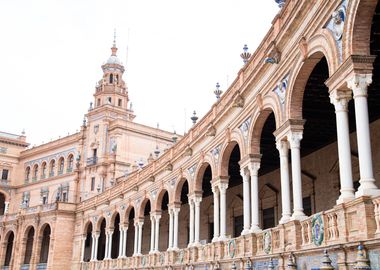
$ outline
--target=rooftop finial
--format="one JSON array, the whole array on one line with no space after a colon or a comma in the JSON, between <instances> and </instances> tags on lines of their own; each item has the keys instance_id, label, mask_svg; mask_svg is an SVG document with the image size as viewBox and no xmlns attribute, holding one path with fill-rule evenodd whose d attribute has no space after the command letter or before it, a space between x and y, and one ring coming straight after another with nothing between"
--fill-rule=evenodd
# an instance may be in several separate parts
<instances>
[{"instance_id":1,"label":"rooftop finial","mask_svg":"<svg viewBox=\"0 0 380 270\"><path fill-rule=\"evenodd\" d=\"M114 30L114 34L113 47L116 47L116 27Z\"/></svg>"},{"instance_id":2,"label":"rooftop finial","mask_svg":"<svg viewBox=\"0 0 380 270\"><path fill-rule=\"evenodd\" d=\"M114 56L116 56L117 49L116 44L116 27L114 30L114 36L113 45L111 49L113 57Z\"/></svg>"}]
</instances>

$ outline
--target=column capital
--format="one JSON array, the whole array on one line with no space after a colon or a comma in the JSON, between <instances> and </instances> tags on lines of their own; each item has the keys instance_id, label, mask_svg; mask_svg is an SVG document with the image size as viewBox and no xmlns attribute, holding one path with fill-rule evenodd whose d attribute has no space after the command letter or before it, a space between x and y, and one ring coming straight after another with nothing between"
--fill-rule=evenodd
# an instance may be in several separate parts
<instances>
[{"instance_id":1,"label":"column capital","mask_svg":"<svg viewBox=\"0 0 380 270\"><path fill-rule=\"evenodd\" d=\"M223 182L219 182L221 183L218 183L218 187L221 193L225 193L228 187L228 183Z\"/></svg>"},{"instance_id":2,"label":"column capital","mask_svg":"<svg viewBox=\"0 0 380 270\"><path fill-rule=\"evenodd\" d=\"M289 146L289 142L284 140L277 140L276 143L276 147L278 150L280 154L280 156L288 156Z\"/></svg>"},{"instance_id":3,"label":"column capital","mask_svg":"<svg viewBox=\"0 0 380 270\"><path fill-rule=\"evenodd\" d=\"M249 171L248 167L244 167L246 168L241 168L240 171L240 175L242 176L243 180L243 182L248 182L249 180Z\"/></svg>"},{"instance_id":4,"label":"column capital","mask_svg":"<svg viewBox=\"0 0 380 270\"><path fill-rule=\"evenodd\" d=\"M300 148L300 144L303 137L303 131L289 131L288 136L288 140L291 148Z\"/></svg>"},{"instance_id":5,"label":"column capital","mask_svg":"<svg viewBox=\"0 0 380 270\"><path fill-rule=\"evenodd\" d=\"M134 218L134 223L135 225L139 225L139 223L144 223L144 218Z\"/></svg>"},{"instance_id":6,"label":"column capital","mask_svg":"<svg viewBox=\"0 0 380 270\"><path fill-rule=\"evenodd\" d=\"M372 74L354 74L349 78L347 80L347 87L351 89L353 92L354 98L359 97L366 97L367 95L368 86L372 83Z\"/></svg>"},{"instance_id":7,"label":"column capital","mask_svg":"<svg viewBox=\"0 0 380 270\"><path fill-rule=\"evenodd\" d=\"M331 91L330 92L330 101L335 107L335 111L337 112L344 111L348 111L348 104L352 97L351 93L349 91L333 90Z\"/></svg>"},{"instance_id":8,"label":"column capital","mask_svg":"<svg viewBox=\"0 0 380 270\"><path fill-rule=\"evenodd\" d=\"M260 160L255 160L257 161L251 161L249 165L249 170L251 174L251 176L253 175L257 175L258 173L259 168L260 170Z\"/></svg>"}]
</instances>

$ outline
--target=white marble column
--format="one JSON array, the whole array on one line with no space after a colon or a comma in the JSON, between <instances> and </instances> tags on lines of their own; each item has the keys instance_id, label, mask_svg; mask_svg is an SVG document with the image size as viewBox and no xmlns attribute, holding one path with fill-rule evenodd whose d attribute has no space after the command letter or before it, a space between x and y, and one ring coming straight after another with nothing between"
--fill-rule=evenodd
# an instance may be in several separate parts
<instances>
[{"instance_id":1,"label":"white marble column","mask_svg":"<svg viewBox=\"0 0 380 270\"><path fill-rule=\"evenodd\" d=\"M123 229L120 225L119 230L119 248L118 252L119 250L118 258L121 258L123 253L123 245L124 239L123 241L124 237Z\"/></svg>"},{"instance_id":2,"label":"white marble column","mask_svg":"<svg viewBox=\"0 0 380 270\"><path fill-rule=\"evenodd\" d=\"M251 214L250 216L251 211L250 198L250 189L249 176L247 171L243 168L241 168L240 173L243 179L243 213L244 223L243 230L241 234L244 235L250 233L251 219Z\"/></svg>"},{"instance_id":3,"label":"white marble column","mask_svg":"<svg viewBox=\"0 0 380 270\"><path fill-rule=\"evenodd\" d=\"M373 172L372 157L369 122L368 112L367 95L368 87L372 82L372 74L356 74L347 81L347 85L353 92L355 107L356 129L359 159L360 177L360 185L355 197L364 196L362 195L376 196L380 195L380 191L375 184L375 181Z\"/></svg>"},{"instance_id":4,"label":"white marble column","mask_svg":"<svg viewBox=\"0 0 380 270\"><path fill-rule=\"evenodd\" d=\"M219 224L220 218L219 213L220 209L219 205L220 195L218 186L214 185L212 188L214 204L214 235L212 241L213 242L215 242L219 240L220 234L219 235L220 222Z\"/></svg>"},{"instance_id":5,"label":"white marble column","mask_svg":"<svg viewBox=\"0 0 380 270\"><path fill-rule=\"evenodd\" d=\"M301 166L300 145L302 138L302 131L295 132L291 130L288 139L290 144L291 150L291 156L293 184L293 205L294 209L293 212L292 219L298 220L302 220L306 218L306 217L303 211L303 202L302 187Z\"/></svg>"},{"instance_id":6,"label":"white marble column","mask_svg":"<svg viewBox=\"0 0 380 270\"><path fill-rule=\"evenodd\" d=\"M112 235L113 237L113 231L110 231L109 234L108 253L108 259L111 259L112 247L112 243L113 239Z\"/></svg>"},{"instance_id":7,"label":"white marble column","mask_svg":"<svg viewBox=\"0 0 380 270\"><path fill-rule=\"evenodd\" d=\"M154 252L155 244L155 223L156 225L155 220L155 216L152 212L150 216L151 223L151 227L150 242L150 252L148 253L152 253Z\"/></svg>"},{"instance_id":8,"label":"white marble column","mask_svg":"<svg viewBox=\"0 0 380 270\"><path fill-rule=\"evenodd\" d=\"M224 240L227 238L226 231L226 222L227 224L226 215L226 193L228 186L228 184L226 183L219 183L220 197L220 236L219 240Z\"/></svg>"},{"instance_id":9,"label":"white marble column","mask_svg":"<svg viewBox=\"0 0 380 270\"><path fill-rule=\"evenodd\" d=\"M169 215L169 238L168 249L166 250L170 251L172 249L173 245L173 234L174 220L174 216L173 212L171 208L168 209Z\"/></svg>"},{"instance_id":10,"label":"white marble column","mask_svg":"<svg viewBox=\"0 0 380 270\"><path fill-rule=\"evenodd\" d=\"M194 245L199 245L200 243L200 204L202 200L202 196L196 196L195 198L194 196L195 212L195 220L194 237Z\"/></svg>"},{"instance_id":11,"label":"white marble column","mask_svg":"<svg viewBox=\"0 0 380 270\"><path fill-rule=\"evenodd\" d=\"M281 194L282 212L282 216L279 222L281 224L288 222L291 218L291 195L290 188L289 167L289 163L288 158L289 150L288 141L277 141L276 145L279 152L280 160L281 185Z\"/></svg>"},{"instance_id":12,"label":"white marble column","mask_svg":"<svg viewBox=\"0 0 380 270\"><path fill-rule=\"evenodd\" d=\"M178 248L178 235L179 215L180 208L179 207L175 207L173 208L174 218L174 226L173 239L173 243L172 248L175 250L179 249Z\"/></svg>"},{"instance_id":13,"label":"white marble column","mask_svg":"<svg viewBox=\"0 0 380 270\"><path fill-rule=\"evenodd\" d=\"M139 236L138 238L139 232L139 228L137 220L134 225L135 229L134 236L134 251L133 256L139 255L138 254L138 246Z\"/></svg>"},{"instance_id":14,"label":"white marble column","mask_svg":"<svg viewBox=\"0 0 380 270\"><path fill-rule=\"evenodd\" d=\"M104 260L108 259L108 251L109 245L108 247L109 240L109 236L107 230L105 233L106 238L105 247L105 251Z\"/></svg>"},{"instance_id":15,"label":"white marble column","mask_svg":"<svg viewBox=\"0 0 380 270\"><path fill-rule=\"evenodd\" d=\"M189 247L193 245L194 243L194 229L195 231L194 224L194 213L195 207L194 202L192 198L189 198L189 212L190 210L189 217L189 243L188 245Z\"/></svg>"},{"instance_id":16,"label":"white marble column","mask_svg":"<svg viewBox=\"0 0 380 270\"><path fill-rule=\"evenodd\" d=\"M100 234L99 233L95 233L91 236L93 236L93 243L92 247L93 245L92 252L92 257L91 261L97 261L98 244L98 242Z\"/></svg>"},{"instance_id":17,"label":"white marble column","mask_svg":"<svg viewBox=\"0 0 380 270\"><path fill-rule=\"evenodd\" d=\"M124 258L126 257L126 251L127 239L128 227L126 227L122 230L123 234L123 238L122 247L121 257Z\"/></svg>"},{"instance_id":18,"label":"white marble column","mask_svg":"<svg viewBox=\"0 0 380 270\"><path fill-rule=\"evenodd\" d=\"M330 93L330 101L334 106L336 115L337 137L339 164L340 184L341 186L339 199L337 200L337 204L346 202L351 200L355 198L354 192L352 171L351 152L349 130L348 105L351 98L350 94L338 92L339 91L335 90Z\"/></svg>"},{"instance_id":19,"label":"white marble column","mask_svg":"<svg viewBox=\"0 0 380 270\"><path fill-rule=\"evenodd\" d=\"M259 200L258 179L258 171L260 168L260 162L258 161L251 161L249 165L249 168L251 180L251 219L252 219L251 223L251 227L250 229L252 233L260 232L261 231L260 227L259 212Z\"/></svg>"},{"instance_id":20,"label":"white marble column","mask_svg":"<svg viewBox=\"0 0 380 270\"><path fill-rule=\"evenodd\" d=\"M159 251L159 237L160 225L160 221L161 215L156 214L155 219L156 224L155 225L155 246L154 251L157 252Z\"/></svg>"},{"instance_id":21,"label":"white marble column","mask_svg":"<svg viewBox=\"0 0 380 270\"><path fill-rule=\"evenodd\" d=\"M139 232L138 237L138 255L141 255L142 253L142 233L144 221L139 221L138 224L138 228Z\"/></svg>"}]
</instances>

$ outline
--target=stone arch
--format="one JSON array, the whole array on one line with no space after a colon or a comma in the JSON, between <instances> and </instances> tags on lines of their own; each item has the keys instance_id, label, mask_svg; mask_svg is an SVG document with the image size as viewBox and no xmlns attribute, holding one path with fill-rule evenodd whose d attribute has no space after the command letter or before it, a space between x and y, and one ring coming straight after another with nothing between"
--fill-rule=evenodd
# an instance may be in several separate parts
<instances>
[{"instance_id":1,"label":"stone arch","mask_svg":"<svg viewBox=\"0 0 380 270\"><path fill-rule=\"evenodd\" d=\"M114 211L110 217L109 222L109 228L114 228L115 223L115 219L117 216L118 214L121 221L121 213L120 215L119 211Z\"/></svg>"},{"instance_id":2,"label":"stone arch","mask_svg":"<svg viewBox=\"0 0 380 270\"><path fill-rule=\"evenodd\" d=\"M202 192L202 186L203 176L208 166L210 166L211 170L212 177L216 176L215 175L215 169L212 165L211 166L212 162L211 163L207 161L203 161L202 163L197 166L197 170L195 174L195 179L193 188L193 192Z\"/></svg>"},{"instance_id":3,"label":"stone arch","mask_svg":"<svg viewBox=\"0 0 380 270\"><path fill-rule=\"evenodd\" d=\"M5 201L9 201L10 199L10 195L7 191L3 190L0 190L0 194L1 194L5 197Z\"/></svg>"},{"instance_id":4,"label":"stone arch","mask_svg":"<svg viewBox=\"0 0 380 270\"><path fill-rule=\"evenodd\" d=\"M357 0L355 1L349 1L346 14L348 14L345 25L343 40L343 46L345 54L345 58L351 55L370 55L370 40L372 19L376 9L376 5L378 4L378 0Z\"/></svg>"},{"instance_id":5,"label":"stone arch","mask_svg":"<svg viewBox=\"0 0 380 270\"><path fill-rule=\"evenodd\" d=\"M152 201L149 196L146 196L141 202L138 208L137 212L135 212L135 217L138 218L144 218L145 215L144 214L145 208L148 202L150 203L151 208L152 210Z\"/></svg>"},{"instance_id":6,"label":"stone arch","mask_svg":"<svg viewBox=\"0 0 380 270\"><path fill-rule=\"evenodd\" d=\"M273 107L269 106L268 106L266 107L265 107L261 110L255 113L255 114L252 118L252 123L249 138L250 146L249 148L250 154L260 154L260 147L262 131L266 121L270 114L273 113L275 118L276 126L277 129L279 126L279 118L275 111Z\"/></svg>"},{"instance_id":7,"label":"stone arch","mask_svg":"<svg viewBox=\"0 0 380 270\"><path fill-rule=\"evenodd\" d=\"M136 215L136 210L134 205L133 204L129 204L126 208L124 214L124 219L123 219L125 224L128 224L129 222L129 217L131 213L132 209L134 212L135 217Z\"/></svg>"},{"instance_id":8,"label":"stone arch","mask_svg":"<svg viewBox=\"0 0 380 270\"><path fill-rule=\"evenodd\" d=\"M330 49L326 49L322 44L316 44L320 39L316 38L310 43L313 47L309 48L307 59L299 58L297 62L292 76L289 82L286 99L286 114L289 119L302 119L302 109L303 97L306 85L313 70L323 57L325 57L327 61L329 70L329 77L334 72L333 67L335 62L328 56L332 54Z\"/></svg>"},{"instance_id":9,"label":"stone arch","mask_svg":"<svg viewBox=\"0 0 380 270\"><path fill-rule=\"evenodd\" d=\"M95 231L98 232L100 231L101 224L103 221L104 220L106 221L106 225L107 225L107 221L106 217L105 217L102 215L101 215L98 220L97 220L95 225L94 228Z\"/></svg>"},{"instance_id":10,"label":"stone arch","mask_svg":"<svg viewBox=\"0 0 380 270\"><path fill-rule=\"evenodd\" d=\"M15 234L13 230L10 230L6 232L4 239L5 246L4 263L3 265L5 266L9 266L12 264L13 258L13 253L15 242L16 235Z\"/></svg>"},{"instance_id":11,"label":"stone arch","mask_svg":"<svg viewBox=\"0 0 380 270\"><path fill-rule=\"evenodd\" d=\"M230 158L232 151L237 144L240 150L240 159L242 159L243 155L241 141L239 144L239 142L235 140L231 140L230 142L226 143L222 149L221 154L221 161L219 165L219 170L218 175L223 176L228 176L228 166Z\"/></svg>"},{"instance_id":12,"label":"stone arch","mask_svg":"<svg viewBox=\"0 0 380 270\"><path fill-rule=\"evenodd\" d=\"M91 220L87 220L84 225L83 228L83 234L84 236L87 232L90 225L91 226L93 230L95 226L94 225L92 221Z\"/></svg>"},{"instance_id":13,"label":"stone arch","mask_svg":"<svg viewBox=\"0 0 380 270\"><path fill-rule=\"evenodd\" d=\"M174 196L172 196L174 201L172 202L180 202L181 200L181 194L183 186L187 181L189 189L189 195L191 192L190 187L190 183L186 177L180 177L177 181L177 183L174 189Z\"/></svg>"},{"instance_id":14,"label":"stone arch","mask_svg":"<svg viewBox=\"0 0 380 270\"><path fill-rule=\"evenodd\" d=\"M171 201L173 196L170 194L169 190L165 188L162 188L158 191L157 196L155 201L153 205L152 203L152 211L158 211L162 210L161 208L163 199L166 192L168 193L169 201L170 203Z\"/></svg>"}]
</instances>

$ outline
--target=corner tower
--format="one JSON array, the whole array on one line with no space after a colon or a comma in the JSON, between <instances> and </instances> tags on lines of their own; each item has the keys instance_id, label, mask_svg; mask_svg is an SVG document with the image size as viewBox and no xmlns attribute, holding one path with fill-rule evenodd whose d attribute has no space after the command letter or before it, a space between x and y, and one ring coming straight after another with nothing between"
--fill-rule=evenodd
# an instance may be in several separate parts
<instances>
[{"instance_id":1,"label":"corner tower","mask_svg":"<svg viewBox=\"0 0 380 270\"><path fill-rule=\"evenodd\" d=\"M111 54L105 63L101 66L103 71L103 78L97 82L95 89L94 98L94 107L89 109L95 112L112 109L118 116L127 120L133 120L135 116L132 110L128 109L129 103L128 93L128 89L125 82L122 77L124 73L125 69L121 61L117 56L116 37L114 37L113 45L111 49Z\"/></svg>"}]
</instances>

